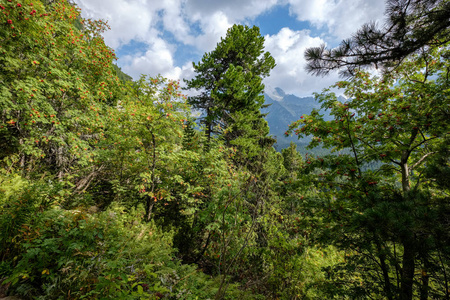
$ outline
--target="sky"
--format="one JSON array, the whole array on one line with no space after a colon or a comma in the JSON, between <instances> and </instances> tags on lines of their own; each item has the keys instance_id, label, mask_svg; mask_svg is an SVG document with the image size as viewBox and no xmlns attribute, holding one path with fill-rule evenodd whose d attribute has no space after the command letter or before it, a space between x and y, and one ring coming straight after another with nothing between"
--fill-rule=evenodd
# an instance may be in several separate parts
<instances>
[{"instance_id":1,"label":"sky","mask_svg":"<svg viewBox=\"0 0 450 300\"><path fill-rule=\"evenodd\" d=\"M305 70L304 52L306 48L325 44L329 47L335 47L344 39L349 38L362 25L370 21L374 21L381 25L384 17L384 0L378 0L73 0L82 10L82 16L87 18L107 20L111 29L103 34L106 44L115 50L118 57L117 65L126 73L137 79L143 74L154 76L159 74L170 79L192 79L195 75L191 62L199 62L204 54L212 51L233 24L240 24L259 27L261 33L265 38L265 50L271 53L277 65L264 81L267 93L279 86L287 93L302 97L309 96L331 85L339 79L337 72L324 77L316 77L308 74Z\"/></svg>"}]
</instances>

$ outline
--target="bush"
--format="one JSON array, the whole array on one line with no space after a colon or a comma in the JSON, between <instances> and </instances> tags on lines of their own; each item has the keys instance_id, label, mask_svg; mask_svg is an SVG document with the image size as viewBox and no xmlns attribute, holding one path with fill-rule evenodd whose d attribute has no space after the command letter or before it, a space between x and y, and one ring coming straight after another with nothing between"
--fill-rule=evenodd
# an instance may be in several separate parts
<instances>
[{"instance_id":1,"label":"bush","mask_svg":"<svg viewBox=\"0 0 450 300\"><path fill-rule=\"evenodd\" d=\"M158 299L164 297L174 297L178 299L201 299L212 298L217 291L218 283L209 278L195 267L181 264L175 257L172 246L173 232L164 232L152 222L148 223L141 222L143 208L126 212L121 207L113 206L109 210L96 214L90 214L84 210L64 210L55 206L39 210L41 200L38 195L24 191L18 197L10 197L3 205L13 207L0 215L1 224L9 223L9 229L2 237L2 243L9 243L7 254L2 261L0 277L7 277L6 283L11 283L9 292L25 298L34 299ZM235 287L230 287L230 295L244 295ZM10 214L16 211L20 212L23 217L19 219Z\"/></svg>"}]
</instances>

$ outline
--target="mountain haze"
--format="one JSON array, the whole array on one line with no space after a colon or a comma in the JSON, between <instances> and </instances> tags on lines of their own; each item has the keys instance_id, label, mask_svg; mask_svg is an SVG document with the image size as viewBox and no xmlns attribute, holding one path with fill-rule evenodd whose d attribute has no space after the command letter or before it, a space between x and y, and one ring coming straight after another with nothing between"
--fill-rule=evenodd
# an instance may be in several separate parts
<instances>
[{"instance_id":1,"label":"mountain haze","mask_svg":"<svg viewBox=\"0 0 450 300\"><path fill-rule=\"evenodd\" d=\"M290 143L292 141L299 145L305 146L309 142L309 138L298 139L296 135L287 137L284 134L291 123L299 119L304 114L310 114L313 109L320 109L321 104L317 102L314 97L298 97L294 95L285 93L281 88L277 87L271 91L266 91L265 95L265 103L267 107L262 109L262 112L267 114L266 119L270 128L270 134L277 138L277 150L287 147Z\"/></svg>"}]
</instances>

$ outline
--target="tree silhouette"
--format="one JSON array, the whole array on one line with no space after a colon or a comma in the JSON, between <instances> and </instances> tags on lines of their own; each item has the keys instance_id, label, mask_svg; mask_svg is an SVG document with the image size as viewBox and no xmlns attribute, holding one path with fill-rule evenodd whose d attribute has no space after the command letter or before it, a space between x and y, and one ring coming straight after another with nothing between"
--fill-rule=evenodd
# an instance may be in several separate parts
<instances>
[{"instance_id":1,"label":"tree silhouette","mask_svg":"<svg viewBox=\"0 0 450 300\"><path fill-rule=\"evenodd\" d=\"M423 49L433 48L444 44L450 40L449 28L450 24L450 2L446 0L387 0L386 7L386 20L384 26L379 26L374 22L363 25L351 38L342 41L340 45L333 49L329 49L324 45L308 48L305 52L305 57L308 62L306 68L309 73L319 76L324 76L334 70L339 70L341 77L353 76L356 69L371 67L381 68L385 71L389 71L396 66L406 57Z\"/></svg>"}]
</instances>

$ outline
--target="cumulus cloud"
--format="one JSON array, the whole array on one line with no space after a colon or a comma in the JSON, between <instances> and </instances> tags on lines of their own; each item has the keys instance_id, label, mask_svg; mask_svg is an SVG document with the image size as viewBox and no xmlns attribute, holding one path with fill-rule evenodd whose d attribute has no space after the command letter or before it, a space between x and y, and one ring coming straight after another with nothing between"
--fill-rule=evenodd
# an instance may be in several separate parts
<instances>
[{"instance_id":1,"label":"cumulus cloud","mask_svg":"<svg viewBox=\"0 0 450 300\"><path fill-rule=\"evenodd\" d=\"M144 54L128 55L121 58L120 59L123 71L136 79L142 74L148 74L155 75L159 74L164 75L173 71L174 66L172 52L169 45L163 40L159 38L153 41L149 48Z\"/></svg>"},{"instance_id":2,"label":"cumulus cloud","mask_svg":"<svg viewBox=\"0 0 450 300\"><path fill-rule=\"evenodd\" d=\"M157 37L158 33L156 26L158 19L158 12L161 8L161 1L155 0L150 1L140 0L109 0L106 6L104 0L76 0L77 5L81 8L83 17L95 19L102 19L107 20L112 29L104 33L105 42L112 48L116 48L128 43L132 40L149 41Z\"/></svg>"},{"instance_id":3,"label":"cumulus cloud","mask_svg":"<svg viewBox=\"0 0 450 300\"><path fill-rule=\"evenodd\" d=\"M175 80L184 79L190 79L194 77L194 70L190 61L181 66L175 66L173 59L173 55L172 51L167 43L160 39L158 39L151 47L149 50L142 54L130 55L126 55L119 60L123 71L131 76L135 79L137 79L143 74L153 76L155 76L159 74L166 78Z\"/></svg>"},{"instance_id":4,"label":"cumulus cloud","mask_svg":"<svg viewBox=\"0 0 450 300\"><path fill-rule=\"evenodd\" d=\"M305 60L303 54L306 48L311 47L318 46L325 42L325 41L318 37L311 37L308 30L294 31L288 28L282 28L277 35L269 35L265 37L265 45L267 50L271 53L275 60L277 65L272 71L270 77L265 79L265 84L269 87L282 87L285 92L295 94L299 96L308 96L315 92L321 91L321 89L330 85L337 81L337 76L333 75L320 79L307 74L305 70Z\"/></svg>"},{"instance_id":5,"label":"cumulus cloud","mask_svg":"<svg viewBox=\"0 0 450 300\"><path fill-rule=\"evenodd\" d=\"M204 18L201 22L201 26L203 34L196 37L195 42L197 48L203 52L208 52L212 51L220 40L220 38L225 36L228 29L233 25L222 11L218 11L212 15Z\"/></svg>"},{"instance_id":6,"label":"cumulus cloud","mask_svg":"<svg viewBox=\"0 0 450 300\"><path fill-rule=\"evenodd\" d=\"M166 1L162 1L163 10L161 12L163 25L165 30L173 34L176 40L188 45L193 45L194 43L195 35L191 32L191 28L192 24L186 14L184 9L185 5L184 0L168 0Z\"/></svg>"},{"instance_id":7,"label":"cumulus cloud","mask_svg":"<svg viewBox=\"0 0 450 300\"><path fill-rule=\"evenodd\" d=\"M272 7L278 3L278 0L267 0L263 1L259 0L229 0L225 1L221 0L191 0L186 3L186 9L187 15L191 16L193 20L200 20L206 16L221 12L233 23L241 22L248 18L254 18Z\"/></svg>"},{"instance_id":8,"label":"cumulus cloud","mask_svg":"<svg viewBox=\"0 0 450 300\"><path fill-rule=\"evenodd\" d=\"M165 1L153 0L149 1L141 0L110 0L106 7L103 0L76 0L77 5L82 9L83 17L108 20L111 30L104 33L105 42L112 48L117 49L134 41L144 43L147 49L142 53L136 53L120 56L119 63L124 71L136 79L142 74L159 74L173 78L178 74L180 76L188 74L188 70L191 66L191 61L182 66L176 66L174 62L175 51L178 43L191 46L198 49L200 53L213 50L215 46L226 33L227 29L232 26L227 15L219 9L208 13L200 11L192 15L187 13L193 9L188 7L187 0L169 0ZM175 39L170 42L161 38L170 33ZM194 24L198 25L198 31L192 30Z\"/></svg>"},{"instance_id":9,"label":"cumulus cloud","mask_svg":"<svg viewBox=\"0 0 450 300\"><path fill-rule=\"evenodd\" d=\"M370 21L379 21L383 19L384 7L384 1L350 0L287 0L290 6L290 11L299 21L309 21L315 26L319 28L326 26L329 33L339 39L349 38L361 25Z\"/></svg>"},{"instance_id":10,"label":"cumulus cloud","mask_svg":"<svg viewBox=\"0 0 450 300\"><path fill-rule=\"evenodd\" d=\"M288 5L292 17L302 21L309 21L313 27L322 29L321 37L313 37L308 30L296 31L285 27L276 34L266 37L266 47L276 59L277 66L265 82L274 87L281 87L287 92L299 95L309 95L314 91L319 91L337 80L337 76L332 75L321 79L307 75L304 68L305 62L303 55L306 48L330 41L330 37L337 39L347 38L362 24L372 19L381 19L383 12L383 1L349 0L231 0L109 0L106 6L104 0L74 0L82 10L83 17L108 20L111 30L103 34L108 45L119 51L119 64L124 71L136 79L142 74L154 75L159 74L173 79L190 78L194 76L191 61L182 61L182 50L189 48L191 53L198 53L198 58L194 61L199 61L202 54L213 50L220 39L233 24L238 23L251 25L253 20L258 16L269 11L277 5ZM135 43L139 44L139 52L125 52L121 55L122 49L131 49Z\"/></svg>"}]
</instances>

